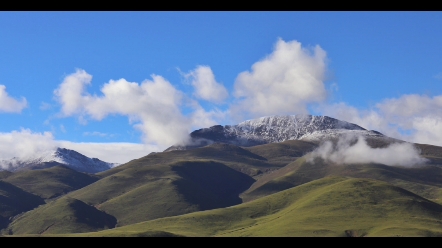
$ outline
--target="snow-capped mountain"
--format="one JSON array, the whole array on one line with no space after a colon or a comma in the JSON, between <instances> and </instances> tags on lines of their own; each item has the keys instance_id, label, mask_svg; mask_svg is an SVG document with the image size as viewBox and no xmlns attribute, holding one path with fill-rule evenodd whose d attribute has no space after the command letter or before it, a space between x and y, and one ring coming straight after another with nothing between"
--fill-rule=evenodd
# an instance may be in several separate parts
<instances>
[{"instance_id":1,"label":"snow-capped mountain","mask_svg":"<svg viewBox=\"0 0 442 248\"><path fill-rule=\"evenodd\" d=\"M184 146L172 146L165 150L166 151L187 149L196 147L200 147L214 142L227 143L242 146L252 146L262 144L281 142L287 140L297 140L302 138L304 140L314 140L320 137L334 136L351 131L356 134L367 136L386 137L377 131L369 131L355 124L339 120L326 116L298 115L286 115L284 116L268 116L242 122L236 125L228 125L224 126L218 125L193 131L190 135L193 143L192 145Z\"/></svg>"},{"instance_id":2,"label":"snow-capped mountain","mask_svg":"<svg viewBox=\"0 0 442 248\"><path fill-rule=\"evenodd\" d=\"M73 150L62 148L57 148L54 150L50 150L42 152L36 155L26 157L14 158L8 160L4 160L0 161L0 168L3 168L4 170L15 171L24 169L41 168L45 168L61 164L75 170L80 172L91 173L95 173L110 169L114 167L120 165L116 163L110 163L102 161L96 158L90 158Z\"/></svg>"}]
</instances>

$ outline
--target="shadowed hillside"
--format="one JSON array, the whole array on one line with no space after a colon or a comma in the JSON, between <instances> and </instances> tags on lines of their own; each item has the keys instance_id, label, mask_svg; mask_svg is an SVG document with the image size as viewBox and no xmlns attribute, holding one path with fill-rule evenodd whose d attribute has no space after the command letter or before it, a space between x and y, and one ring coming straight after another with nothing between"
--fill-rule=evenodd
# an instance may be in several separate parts
<instances>
[{"instance_id":1,"label":"shadowed hillside","mask_svg":"<svg viewBox=\"0 0 442 248\"><path fill-rule=\"evenodd\" d=\"M14 219L12 223L8 226L7 231L10 234L44 234L67 233L74 233L101 230L104 229L113 228L116 223L116 218L105 213L76 199L64 197L56 201L51 202L31 211L28 212Z\"/></svg>"}]
</instances>

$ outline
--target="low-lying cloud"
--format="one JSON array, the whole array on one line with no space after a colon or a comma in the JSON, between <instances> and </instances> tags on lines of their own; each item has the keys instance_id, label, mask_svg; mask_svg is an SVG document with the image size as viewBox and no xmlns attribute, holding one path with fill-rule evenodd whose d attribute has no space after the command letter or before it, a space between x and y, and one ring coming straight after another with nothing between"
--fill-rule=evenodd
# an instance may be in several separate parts
<instances>
[{"instance_id":1,"label":"low-lying cloud","mask_svg":"<svg viewBox=\"0 0 442 248\"><path fill-rule=\"evenodd\" d=\"M20 113L23 109L27 107L27 101L23 96L20 101L12 97L10 97L6 91L6 86L4 85L0 85L0 112L16 113Z\"/></svg>"},{"instance_id":2,"label":"low-lying cloud","mask_svg":"<svg viewBox=\"0 0 442 248\"><path fill-rule=\"evenodd\" d=\"M442 145L442 95L430 97L425 95L410 94L395 98L386 99L374 105L371 109L361 110L343 103L339 103L322 106L321 111L325 114L344 121L355 123L367 129L376 130L381 132L388 136L416 143L423 143L437 145Z\"/></svg>"},{"instance_id":3,"label":"low-lying cloud","mask_svg":"<svg viewBox=\"0 0 442 248\"><path fill-rule=\"evenodd\" d=\"M118 163L125 163L131 160L143 157L152 152L157 152L159 151L157 146L142 144L117 142L113 143L79 143L67 141L55 140L51 132L33 132L28 129L22 129L19 131L14 131L6 133L0 133L0 160L7 160L14 157L27 159L36 156L40 153L50 150L54 150L58 147L74 150L86 156L99 159L107 162Z\"/></svg>"},{"instance_id":4,"label":"low-lying cloud","mask_svg":"<svg viewBox=\"0 0 442 248\"><path fill-rule=\"evenodd\" d=\"M51 132L47 132L39 133L33 132L28 129L22 129L19 131L15 131L4 133L0 133L0 160L5 159L10 159L14 157L25 157L32 156L41 152L48 150L54 149L57 145Z\"/></svg>"},{"instance_id":5,"label":"low-lying cloud","mask_svg":"<svg viewBox=\"0 0 442 248\"><path fill-rule=\"evenodd\" d=\"M404 142L402 143L393 143L384 148L373 148L369 146L363 136L352 136L349 135L340 137L336 143L327 140L311 153L307 161L312 162L314 158L318 157L335 164L350 164L373 163L383 164L391 166L403 166L407 167L425 164L428 160L420 156L420 152L413 144Z\"/></svg>"}]
</instances>

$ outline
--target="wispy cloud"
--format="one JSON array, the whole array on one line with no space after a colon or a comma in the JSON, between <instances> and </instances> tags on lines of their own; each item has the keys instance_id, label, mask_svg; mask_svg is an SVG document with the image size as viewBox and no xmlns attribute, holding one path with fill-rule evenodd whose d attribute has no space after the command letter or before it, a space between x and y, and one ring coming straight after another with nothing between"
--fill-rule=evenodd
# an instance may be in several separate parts
<instances>
[{"instance_id":1,"label":"wispy cloud","mask_svg":"<svg viewBox=\"0 0 442 248\"><path fill-rule=\"evenodd\" d=\"M27 107L27 100L23 97L19 100L10 97L6 91L6 86L4 85L0 85L0 112L19 113L25 108Z\"/></svg>"},{"instance_id":2,"label":"wispy cloud","mask_svg":"<svg viewBox=\"0 0 442 248\"><path fill-rule=\"evenodd\" d=\"M435 79L442 80L442 72L439 73L434 76Z\"/></svg>"},{"instance_id":3,"label":"wispy cloud","mask_svg":"<svg viewBox=\"0 0 442 248\"><path fill-rule=\"evenodd\" d=\"M40 107L39 106L40 110L48 110L52 108L52 105L48 103L44 102L41 102Z\"/></svg>"},{"instance_id":4,"label":"wispy cloud","mask_svg":"<svg viewBox=\"0 0 442 248\"><path fill-rule=\"evenodd\" d=\"M93 132L83 132L83 135L86 136L91 136L106 137L113 137L116 135L114 134L103 133L101 132L95 131Z\"/></svg>"}]
</instances>

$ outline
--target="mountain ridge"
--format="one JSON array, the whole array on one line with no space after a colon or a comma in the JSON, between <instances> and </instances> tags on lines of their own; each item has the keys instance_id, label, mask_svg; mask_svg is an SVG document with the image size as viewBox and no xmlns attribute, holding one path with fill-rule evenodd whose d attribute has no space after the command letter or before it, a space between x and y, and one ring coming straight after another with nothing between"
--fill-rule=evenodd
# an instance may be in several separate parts
<instances>
[{"instance_id":1,"label":"mountain ridge","mask_svg":"<svg viewBox=\"0 0 442 248\"><path fill-rule=\"evenodd\" d=\"M26 157L13 157L15 158L0 161L0 169L14 172L19 170L47 168L58 165L63 165L80 172L91 173L95 173L110 169L119 165L118 163L111 163L105 162L97 158L90 158L76 151L64 148L58 147L57 148L41 152L39 154Z\"/></svg>"},{"instance_id":2,"label":"mountain ridge","mask_svg":"<svg viewBox=\"0 0 442 248\"><path fill-rule=\"evenodd\" d=\"M326 130L357 131L359 135L375 136L380 137L386 137L382 133L372 130L367 130L358 125L326 116L302 115L277 115L273 116L267 116L249 120L240 123L236 125L217 125L207 128L198 129L190 133L191 142L187 145L174 145L163 151L190 149L199 147L214 143L227 143L235 145L247 147L271 143L277 143L289 140L298 140L303 138L308 140L313 133L319 134Z\"/></svg>"}]
</instances>

